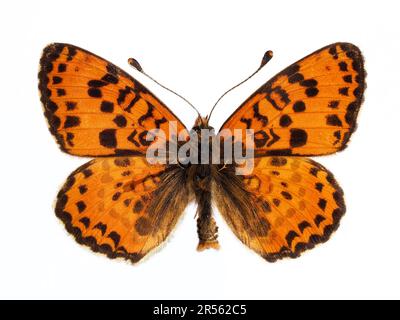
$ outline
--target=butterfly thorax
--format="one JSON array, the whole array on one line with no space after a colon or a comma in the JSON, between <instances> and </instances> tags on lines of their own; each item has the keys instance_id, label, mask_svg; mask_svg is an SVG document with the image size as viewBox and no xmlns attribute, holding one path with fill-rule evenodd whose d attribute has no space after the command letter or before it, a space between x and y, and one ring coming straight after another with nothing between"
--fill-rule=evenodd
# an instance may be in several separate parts
<instances>
[{"instance_id":1,"label":"butterfly thorax","mask_svg":"<svg viewBox=\"0 0 400 320\"><path fill-rule=\"evenodd\" d=\"M192 141L196 150L194 159L197 160L190 162L186 167L189 179L192 185L194 191L204 190L210 193L212 172L218 169L218 164L213 164L213 141L215 137L214 128L208 125L208 121L207 117L198 117L196 120L195 124L192 129L191 132Z\"/></svg>"},{"instance_id":2,"label":"butterfly thorax","mask_svg":"<svg viewBox=\"0 0 400 320\"><path fill-rule=\"evenodd\" d=\"M196 120L194 125L191 131L191 139L195 148L197 149L197 160L195 164L208 164L212 163L211 158L212 160L212 150L213 140L215 136L214 127L209 126L207 117L201 117L199 116Z\"/></svg>"}]
</instances>

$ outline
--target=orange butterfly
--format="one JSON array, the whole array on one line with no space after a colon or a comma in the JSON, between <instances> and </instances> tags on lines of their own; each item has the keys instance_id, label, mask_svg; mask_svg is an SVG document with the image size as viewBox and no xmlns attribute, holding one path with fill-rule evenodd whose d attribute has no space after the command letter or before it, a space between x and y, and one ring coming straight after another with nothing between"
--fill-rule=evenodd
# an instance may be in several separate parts
<instances>
[{"instance_id":1,"label":"orange butterfly","mask_svg":"<svg viewBox=\"0 0 400 320\"><path fill-rule=\"evenodd\" d=\"M332 154L345 148L356 125L356 118L363 99L365 75L361 51L350 43L335 43L321 49L293 64L264 84L237 109L220 129L240 130L244 142L246 129L254 129L254 168L251 173L240 175L234 174L238 163L204 164L150 164L145 157L151 143L145 138L152 129L161 129L170 137L170 122L176 121L178 131L186 130L184 125L165 105L140 83L115 65L87 51L72 45L56 43L46 47L40 60L39 87L45 115L52 133L63 151L73 155L98 157L80 167L70 175L57 197L56 214L64 223L68 232L74 235L76 241L112 258L120 257L136 262L166 239L189 202L194 200L198 203L197 218L199 250L218 247L217 233L218 229L212 215L212 202L216 205L231 229L242 242L271 262L284 257L298 257L303 251L329 239L345 212L343 192L331 173L321 165L305 157ZM211 128L208 123L209 117L198 117L192 132L200 136L203 129ZM260 68L270 60L271 53L267 52ZM136 61L130 60L131 64L141 71Z\"/></svg>"}]
</instances>

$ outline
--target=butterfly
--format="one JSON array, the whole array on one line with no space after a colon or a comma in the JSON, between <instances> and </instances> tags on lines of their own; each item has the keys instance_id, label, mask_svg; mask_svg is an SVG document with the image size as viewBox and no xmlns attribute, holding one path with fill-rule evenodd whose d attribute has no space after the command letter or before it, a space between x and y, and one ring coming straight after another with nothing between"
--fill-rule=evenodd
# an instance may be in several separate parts
<instances>
[{"instance_id":1,"label":"butterfly","mask_svg":"<svg viewBox=\"0 0 400 320\"><path fill-rule=\"evenodd\" d=\"M326 241L337 228L345 210L343 192L331 172L318 163L306 157L332 154L344 149L356 127L356 119L362 102L365 85L365 74L363 58L359 48L349 43L334 43L316 51L286 68L260 87L226 120L221 129L239 130L244 140L246 130L252 130L254 142L253 170L243 175L236 174L237 163L204 164L192 163L149 163L145 156L151 144L146 137L152 129L161 129L168 134L171 130L169 123L174 122L178 131L189 131L170 109L137 80L110 62L81 48L69 44L55 43L45 47L40 60L39 89L50 132L54 135L62 151L72 155L95 158L72 172L58 194L55 211L77 242L111 258L123 258L136 263L165 240L173 229L189 202L197 202L197 229L199 240L198 249L218 248L218 228L214 219L212 209L214 204L236 236L247 246L270 262L286 257L296 258L304 251ZM200 136L203 129L210 129L209 118L199 116L191 132ZM260 68L270 60L272 53L267 51ZM130 63L139 71L143 71L135 59L130 59Z\"/></svg>"}]
</instances>

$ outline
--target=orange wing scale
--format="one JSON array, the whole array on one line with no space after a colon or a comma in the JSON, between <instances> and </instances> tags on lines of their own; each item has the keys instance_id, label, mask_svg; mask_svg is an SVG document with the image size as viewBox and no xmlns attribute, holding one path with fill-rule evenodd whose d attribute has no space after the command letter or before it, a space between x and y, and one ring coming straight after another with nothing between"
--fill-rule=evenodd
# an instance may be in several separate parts
<instances>
[{"instance_id":1,"label":"orange wing scale","mask_svg":"<svg viewBox=\"0 0 400 320\"><path fill-rule=\"evenodd\" d=\"M339 226L339 222L345 211L345 206L342 191L331 173L321 165L311 160L297 157L267 157L255 160L255 168L252 174L244 177L244 184L246 189L255 198L254 202L259 204L256 217L260 221L267 221L269 231L264 236L259 234L250 239L244 238L247 245L260 254L268 261L275 261L284 257L298 257L304 250L312 248L319 243L327 241L332 233ZM241 233L236 231L239 237Z\"/></svg>"},{"instance_id":2,"label":"orange wing scale","mask_svg":"<svg viewBox=\"0 0 400 320\"><path fill-rule=\"evenodd\" d=\"M74 235L77 242L88 246L94 251L104 253L110 258L122 257L135 263L152 249L160 244L168 235L180 215L179 210L168 212L159 218L155 212L150 212L148 208L160 184L161 178L166 168L160 165L149 165L144 157L112 157L92 160L79 168L70 175L57 197L56 214L64 223L68 232ZM157 224L154 219L158 219Z\"/></svg>"},{"instance_id":3,"label":"orange wing scale","mask_svg":"<svg viewBox=\"0 0 400 320\"><path fill-rule=\"evenodd\" d=\"M68 44L51 44L45 48L40 62L39 87L41 98L50 127L50 131L56 138L62 150L73 155L84 156L98 156L133 155L145 152L150 144L145 138L149 130L159 128L169 135L169 121L176 121L178 132L186 128L180 121L169 109L148 90L125 72L111 63L87 51Z\"/></svg>"},{"instance_id":4,"label":"orange wing scale","mask_svg":"<svg viewBox=\"0 0 400 320\"><path fill-rule=\"evenodd\" d=\"M288 67L273 78L260 88L242 104L224 124L221 129L242 129L244 142L244 129L253 129L256 154L260 155L308 155L312 156L329 154L344 149L352 133L356 127L356 118L362 101L365 84L365 74L361 52L356 46L346 43L336 43L319 50Z\"/></svg>"}]
</instances>

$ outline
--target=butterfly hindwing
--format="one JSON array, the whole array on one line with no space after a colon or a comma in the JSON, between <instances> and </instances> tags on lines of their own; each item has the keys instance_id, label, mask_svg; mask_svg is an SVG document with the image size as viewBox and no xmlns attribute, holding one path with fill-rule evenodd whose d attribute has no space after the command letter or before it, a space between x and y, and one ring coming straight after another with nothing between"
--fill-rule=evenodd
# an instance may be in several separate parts
<instances>
[{"instance_id":1,"label":"butterfly hindwing","mask_svg":"<svg viewBox=\"0 0 400 320\"><path fill-rule=\"evenodd\" d=\"M245 129L254 129L254 136L255 150L258 155L308 155L313 156L329 154L344 149L352 133L356 127L356 119L363 97L365 85L365 74L363 60L360 50L354 45L347 43L335 43L317 51L290 66L278 74L261 87L240 106L223 125L221 129L242 129L243 137Z\"/></svg>"},{"instance_id":2,"label":"butterfly hindwing","mask_svg":"<svg viewBox=\"0 0 400 320\"><path fill-rule=\"evenodd\" d=\"M149 130L158 128L163 130L168 138L170 121L176 121L178 132L185 127L167 107L140 83L115 65L87 51L69 44L54 43L44 49L40 62L39 87L42 101L51 132L56 138L62 150L73 155L86 156L97 156L134 155L145 152L151 142L145 139Z\"/></svg>"},{"instance_id":3,"label":"butterfly hindwing","mask_svg":"<svg viewBox=\"0 0 400 320\"><path fill-rule=\"evenodd\" d=\"M74 236L77 242L90 247L93 251L100 252L111 258L121 257L136 263L152 249L160 244L168 236L184 209L188 201L188 192L184 185L182 170L175 171L162 165L149 165L144 157L111 157L92 160L79 168L70 175L57 197L56 214L64 223L68 232Z\"/></svg>"},{"instance_id":4,"label":"butterfly hindwing","mask_svg":"<svg viewBox=\"0 0 400 320\"><path fill-rule=\"evenodd\" d=\"M312 248L317 244L328 240L333 231L339 226L339 222L345 211L345 206L342 191L331 173L321 165L309 159L298 157L263 157L255 160L254 169L251 174L243 176L237 176L232 173L220 174L214 189L216 202L218 208L231 228L240 240L267 260L272 262L285 257L298 257L304 250Z\"/></svg>"}]
</instances>

